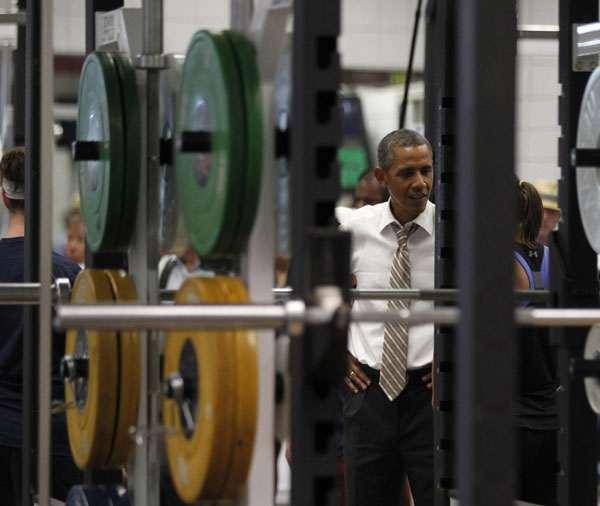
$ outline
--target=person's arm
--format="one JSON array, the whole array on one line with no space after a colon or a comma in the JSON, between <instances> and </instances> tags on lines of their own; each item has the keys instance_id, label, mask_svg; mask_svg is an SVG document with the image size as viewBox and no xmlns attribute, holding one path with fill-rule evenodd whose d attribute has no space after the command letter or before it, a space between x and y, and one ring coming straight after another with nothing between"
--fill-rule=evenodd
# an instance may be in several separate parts
<instances>
[{"instance_id":1,"label":"person's arm","mask_svg":"<svg viewBox=\"0 0 600 506\"><path fill-rule=\"evenodd\" d=\"M515 268L514 285L515 290L529 290L530 286L529 285L529 280L526 272L517 259L513 259Z\"/></svg>"}]
</instances>

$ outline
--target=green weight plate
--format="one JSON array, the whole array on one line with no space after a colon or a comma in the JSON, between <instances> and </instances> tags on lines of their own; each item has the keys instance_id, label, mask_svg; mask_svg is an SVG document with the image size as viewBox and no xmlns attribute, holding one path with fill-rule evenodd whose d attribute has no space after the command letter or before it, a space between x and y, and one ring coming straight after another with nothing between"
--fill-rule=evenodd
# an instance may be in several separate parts
<instances>
[{"instance_id":1,"label":"green weight plate","mask_svg":"<svg viewBox=\"0 0 600 506\"><path fill-rule=\"evenodd\" d=\"M245 247L253 226L256 215L261 187L263 155L263 133L262 106L259 71L258 72L256 51L252 43L242 34L232 31L223 31L224 35L231 43L242 80L242 90L245 112L244 116L245 122L245 164L244 185L242 189L242 210L237 233L234 239L233 250L237 253L241 252Z\"/></svg>"},{"instance_id":2,"label":"green weight plate","mask_svg":"<svg viewBox=\"0 0 600 506\"><path fill-rule=\"evenodd\" d=\"M77 162L81 208L89 247L95 252L111 250L116 245L116 235L121 217L121 206L124 160L123 114L119 79L113 58L108 53L96 52L89 54L85 61L80 81L77 128L77 140L100 142L100 160Z\"/></svg>"},{"instance_id":3,"label":"green weight plate","mask_svg":"<svg viewBox=\"0 0 600 506\"><path fill-rule=\"evenodd\" d=\"M200 30L193 38L188 49L182 73L176 110L176 136L182 132L203 130L211 132L211 152L205 154L183 153L176 150L175 160L177 176L177 187L186 230L191 244L200 256L218 256L230 254L239 219L243 181L243 165L244 127L242 94L239 75L232 49L224 36Z\"/></svg>"},{"instance_id":4,"label":"green weight plate","mask_svg":"<svg viewBox=\"0 0 600 506\"><path fill-rule=\"evenodd\" d=\"M124 115L125 152L124 181L120 202L122 215L119 226L115 248L121 250L126 250L129 245L134 228L137 209L140 182L141 146L141 126L140 105L137 82L136 73L129 56L116 52L111 53L117 68L121 89L121 93ZM118 206L119 202L114 203Z\"/></svg>"}]
</instances>

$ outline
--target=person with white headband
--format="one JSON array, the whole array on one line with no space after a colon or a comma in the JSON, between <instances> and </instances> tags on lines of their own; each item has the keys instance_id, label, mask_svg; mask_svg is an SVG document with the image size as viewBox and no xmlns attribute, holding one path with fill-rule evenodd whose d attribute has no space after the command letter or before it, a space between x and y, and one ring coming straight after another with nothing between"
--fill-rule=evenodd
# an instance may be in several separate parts
<instances>
[{"instance_id":1,"label":"person with white headband","mask_svg":"<svg viewBox=\"0 0 600 506\"><path fill-rule=\"evenodd\" d=\"M0 498L3 506L21 505L22 469L23 354L23 307L15 305L0 305ZM3 202L10 214L10 224L7 232L0 240L0 283L22 283L24 278L25 192L25 152L23 146L7 150L0 160L0 191ZM72 485L83 482L83 475L77 468L71 456L64 413L52 415L52 450L51 475L52 497L64 501ZM65 335L53 333L53 364L52 393L53 399L64 400L64 384L59 375L60 358L64 355ZM53 254L52 268L53 278L69 278L72 286L80 269L77 264L57 254Z\"/></svg>"}]
</instances>

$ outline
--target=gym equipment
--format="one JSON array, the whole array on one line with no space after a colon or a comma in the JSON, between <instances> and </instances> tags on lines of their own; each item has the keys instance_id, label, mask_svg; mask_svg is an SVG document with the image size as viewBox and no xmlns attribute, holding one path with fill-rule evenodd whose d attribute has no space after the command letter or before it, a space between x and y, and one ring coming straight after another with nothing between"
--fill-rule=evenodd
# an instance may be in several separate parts
<instances>
[{"instance_id":1,"label":"gym equipment","mask_svg":"<svg viewBox=\"0 0 600 506\"><path fill-rule=\"evenodd\" d=\"M579 209L584 230L589 243L596 253L600 253L600 167L577 167L577 193ZM577 149L600 149L600 99L600 68L596 68L589 78L585 90L582 100L577 131Z\"/></svg>"},{"instance_id":2,"label":"gym equipment","mask_svg":"<svg viewBox=\"0 0 600 506\"><path fill-rule=\"evenodd\" d=\"M139 336L137 332L100 332L92 330L68 330L66 341L66 354L63 359L61 369L66 384L65 397L67 404L74 406L67 410L67 424L71 449L76 465L82 469L91 469L119 468L125 464L134 444L128 434L129 427L136 424L138 411L141 362L139 346ZM74 285L71 302L84 304L135 301L135 291L129 278L121 271L87 269L79 275Z\"/></svg>"},{"instance_id":3,"label":"gym equipment","mask_svg":"<svg viewBox=\"0 0 600 506\"><path fill-rule=\"evenodd\" d=\"M250 332L196 330L184 332L169 332L165 349L163 418L166 427L171 429L175 434L166 441L168 461L175 489L182 500L189 503L200 500L237 499L245 482L251 457L256 413L257 376L255 336ZM241 282L218 278L189 278L177 293L175 304L222 303L249 300Z\"/></svg>"},{"instance_id":4,"label":"gym equipment","mask_svg":"<svg viewBox=\"0 0 600 506\"><path fill-rule=\"evenodd\" d=\"M176 110L175 159L178 192L186 230L192 246L200 256L226 256L238 253L244 248L251 230L256 211L262 165L262 125L259 81L253 45L241 35L230 31L222 33L199 31L193 38L188 49L182 73Z\"/></svg>"},{"instance_id":5,"label":"gym equipment","mask_svg":"<svg viewBox=\"0 0 600 506\"><path fill-rule=\"evenodd\" d=\"M77 140L73 143L72 156L77 163L82 215L86 231L86 238L92 251L101 252L127 249L133 230L138 197L141 156L140 123L140 108L135 71L129 58L123 54L96 51L87 56L82 72L79 93L77 129Z\"/></svg>"}]
</instances>

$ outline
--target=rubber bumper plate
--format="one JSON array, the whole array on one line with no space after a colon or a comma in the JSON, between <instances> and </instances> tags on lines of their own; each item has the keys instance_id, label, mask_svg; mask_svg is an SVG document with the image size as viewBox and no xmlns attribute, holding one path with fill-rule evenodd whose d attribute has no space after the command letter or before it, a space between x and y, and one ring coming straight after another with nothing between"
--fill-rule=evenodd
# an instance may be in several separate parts
<instances>
[{"instance_id":1,"label":"rubber bumper plate","mask_svg":"<svg viewBox=\"0 0 600 506\"><path fill-rule=\"evenodd\" d=\"M118 361L119 371L119 381L117 405L117 414L114 429L114 435L111 447L111 451L105 465L108 468L117 468L125 466L133 448L133 440L130 436L129 429L137 424L141 379L141 356L139 331L120 331L117 335L119 351ZM135 286L123 270L104 270L109 281L115 302L123 304L135 302L136 298Z\"/></svg>"},{"instance_id":2,"label":"rubber bumper plate","mask_svg":"<svg viewBox=\"0 0 600 506\"><path fill-rule=\"evenodd\" d=\"M129 56L121 53L111 53L115 63L119 79L124 117L124 176L121 197L108 204L121 207L121 217L116 240L115 249L124 251L128 248L134 229L139 192L141 164L141 116L136 73Z\"/></svg>"},{"instance_id":3,"label":"rubber bumper plate","mask_svg":"<svg viewBox=\"0 0 600 506\"><path fill-rule=\"evenodd\" d=\"M262 106L259 71L258 71L256 51L252 43L243 35L237 32L227 30L222 33L231 44L241 79L244 110L244 160L245 164L241 209L237 230L232 247L232 253L239 253L243 251L250 236L255 219L259 200L262 176L263 150L263 135Z\"/></svg>"},{"instance_id":4,"label":"rubber bumper plate","mask_svg":"<svg viewBox=\"0 0 600 506\"><path fill-rule=\"evenodd\" d=\"M174 373L184 379L187 408L192 411L193 428L185 430L185 415L182 411L182 403L176 403L170 398L165 399L163 411L165 424L175 431L175 435L167 439L167 455L175 489L183 501L233 499L237 498L245 482L253 445L256 409L256 390L257 378L255 350L251 353L253 341L244 340L241 344L238 331L198 331L194 332L172 332L168 334L165 357L164 377L168 380ZM219 278L189 278L178 292L175 299L176 303L191 304L232 302L226 286ZM242 354L246 354L242 365ZM195 364L195 368L189 368L190 364Z\"/></svg>"},{"instance_id":5,"label":"rubber bumper plate","mask_svg":"<svg viewBox=\"0 0 600 506\"><path fill-rule=\"evenodd\" d=\"M234 451L230 458L228 474L221 497L232 501L238 499L246 482L252 456L256 424L256 414L258 399L258 377L256 333L253 329L252 330L234 331L234 352L232 356L235 362L237 385L237 403L236 407ZM219 276L214 278L222 291L227 302L233 304L248 304L250 300L245 286L238 278Z\"/></svg>"},{"instance_id":6,"label":"rubber bumper plate","mask_svg":"<svg viewBox=\"0 0 600 506\"><path fill-rule=\"evenodd\" d=\"M77 126L77 141L95 141L99 143L100 160L77 162L82 214L85 226L87 243L94 252L115 249L121 216L121 204L124 180L124 121L120 81L113 57L109 53L95 52L87 56L84 64L80 81Z\"/></svg>"},{"instance_id":7,"label":"rubber bumper plate","mask_svg":"<svg viewBox=\"0 0 600 506\"><path fill-rule=\"evenodd\" d=\"M241 209L244 179L244 113L241 80L231 45L222 35L200 30L193 38L188 49L182 73L176 110L176 139L182 144L186 133L205 132L204 148L195 148L193 152L182 152L177 146L175 156L178 192L186 230L191 244L201 257L229 255L232 250L239 223Z\"/></svg>"},{"instance_id":8,"label":"rubber bumper plate","mask_svg":"<svg viewBox=\"0 0 600 506\"><path fill-rule=\"evenodd\" d=\"M169 67L166 71L161 72L160 83L160 110L159 115L162 153L160 170L159 191L160 212L159 217L159 249L165 252L183 253L187 245L187 237L180 210L179 199L177 193L176 177L172 154L174 129L174 112L179 83L185 55L168 55Z\"/></svg>"},{"instance_id":9,"label":"rubber bumper plate","mask_svg":"<svg viewBox=\"0 0 600 506\"><path fill-rule=\"evenodd\" d=\"M72 383L65 386L65 398L68 403L75 402L75 407L67 411L67 422L70 447L75 462L80 469L103 468L109 455L114 431L114 422L117 410L118 368L118 351L117 336L115 332L89 331L68 331L66 337L66 354L80 358L88 357L87 377L79 378L75 383L75 390ZM77 304L104 303L113 302L112 290L106 275L100 270L88 269L79 274L73 288L71 302Z\"/></svg>"},{"instance_id":10,"label":"rubber bumper plate","mask_svg":"<svg viewBox=\"0 0 600 506\"><path fill-rule=\"evenodd\" d=\"M91 469L118 468L125 465L131 452L133 444L128 429L137 422L139 399L141 361L139 337L138 332L102 332L90 331L68 331L66 341L66 356L87 360L86 373L67 380L65 391L66 401L75 405L67 411L67 425L71 450L76 464L80 469ZM123 271L113 270L106 271L89 269L80 274L75 283L71 299L71 303L104 303L134 301L136 297L132 282Z\"/></svg>"},{"instance_id":11,"label":"rubber bumper plate","mask_svg":"<svg viewBox=\"0 0 600 506\"><path fill-rule=\"evenodd\" d=\"M600 167L583 167L577 169L577 190L579 209L584 230L591 247L600 254ZM600 68L596 68L589 78L584 92L579 117L577 135L577 149L600 149Z\"/></svg>"}]
</instances>

